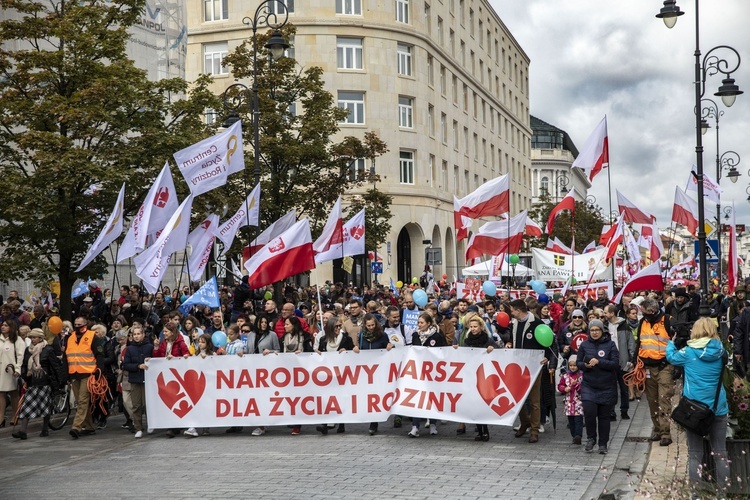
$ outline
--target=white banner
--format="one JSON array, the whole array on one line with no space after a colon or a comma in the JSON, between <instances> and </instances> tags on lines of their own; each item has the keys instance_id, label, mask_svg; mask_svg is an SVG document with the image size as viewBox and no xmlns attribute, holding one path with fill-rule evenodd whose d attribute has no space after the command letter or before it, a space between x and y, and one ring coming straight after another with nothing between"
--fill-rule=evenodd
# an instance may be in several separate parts
<instances>
[{"instance_id":1,"label":"white banner","mask_svg":"<svg viewBox=\"0 0 750 500\"><path fill-rule=\"evenodd\" d=\"M597 291L600 289L605 289L608 297L613 297L614 290L612 281L605 281L596 283L577 285L571 287L585 300L592 299L597 300ZM457 299L466 298L476 302L485 300L485 295L482 289L480 280L480 287L468 286L463 283L456 283ZM511 298L515 299L529 296L534 297L538 295L535 291L523 289L511 289L510 294ZM547 288L546 295L551 299L555 293L562 293L563 288ZM498 286L497 293L499 295L508 291L507 289L503 289Z\"/></svg>"},{"instance_id":2,"label":"white banner","mask_svg":"<svg viewBox=\"0 0 750 500\"><path fill-rule=\"evenodd\" d=\"M533 267L540 281L565 281L573 274L578 282L584 282L605 279L611 276L611 272L604 259L607 249L603 248L585 254L572 256L536 248L532 248L533 256Z\"/></svg>"},{"instance_id":3,"label":"white banner","mask_svg":"<svg viewBox=\"0 0 750 500\"><path fill-rule=\"evenodd\" d=\"M541 369L542 351L497 349L489 354L484 349L411 347L359 352L286 354L198 357L149 360L146 375L146 397L150 428L212 427L370 422L383 422L392 414L474 423L511 426Z\"/></svg>"}]
</instances>

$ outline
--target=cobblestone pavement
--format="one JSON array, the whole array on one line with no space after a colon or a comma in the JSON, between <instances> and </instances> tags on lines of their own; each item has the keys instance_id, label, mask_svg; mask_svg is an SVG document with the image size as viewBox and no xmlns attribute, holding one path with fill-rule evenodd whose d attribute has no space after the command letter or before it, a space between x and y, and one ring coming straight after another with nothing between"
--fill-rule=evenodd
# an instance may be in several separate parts
<instances>
[{"instance_id":1,"label":"cobblestone pavement","mask_svg":"<svg viewBox=\"0 0 750 500\"><path fill-rule=\"evenodd\" d=\"M559 405L556 433L549 423L538 444L528 444L527 437L516 439L509 427L490 427L491 441L475 443L472 425L465 436L456 436L456 423L438 424L439 436L429 436L426 429L418 439L407 439L408 422L400 429L394 429L391 421L380 425L380 433L369 437L366 424L347 424L345 434L319 435L312 426L304 426L300 436L292 436L288 427L271 427L264 436L252 437L248 428L241 434L226 435L223 428L212 429L212 436L193 438L179 436L169 440L161 429L138 440L121 427L123 416L111 417L108 428L75 441L68 436L69 427L41 439L32 427L27 441L12 439L7 428L0 435L0 454L4 459L0 474L0 495L1 499L114 498L360 498L463 498L547 499L552 498L597 498L604 491L632 421L614 422L609 455L585 454L582 447L573 444Z\"/></svg>"}]
</instances>

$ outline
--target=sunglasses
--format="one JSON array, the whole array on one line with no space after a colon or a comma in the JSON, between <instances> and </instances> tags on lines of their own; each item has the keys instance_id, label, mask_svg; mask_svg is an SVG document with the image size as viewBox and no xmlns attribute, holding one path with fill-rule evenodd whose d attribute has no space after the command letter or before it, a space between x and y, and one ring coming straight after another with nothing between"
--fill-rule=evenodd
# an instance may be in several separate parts
<instances>
[{"instance_id":1,"label":"sunglasses","mask_svg":"<svg viewBox=\"0 0 750 500\"><path fill-rule=\"evenodd\" d=\"M252 331L248 329L242 329L241 332L244 333L249 333Z\"/></svg>"}]
</instances>

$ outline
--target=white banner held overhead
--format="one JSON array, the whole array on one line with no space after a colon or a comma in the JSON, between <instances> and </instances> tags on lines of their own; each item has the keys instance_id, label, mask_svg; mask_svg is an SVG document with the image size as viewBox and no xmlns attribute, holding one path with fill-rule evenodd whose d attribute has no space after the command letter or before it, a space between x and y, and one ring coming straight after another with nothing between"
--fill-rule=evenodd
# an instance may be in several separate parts
<instances>
[{"instance_id":1,"label":"white banner held overhead","mask_svg":"<svg viewBox=\"0 0 750 500\"><path fill-rule=\"evenodd\" d=\"M597 300L597 290L604 289L607 293L607 297L612 297L614 292L613 281L605 281L588 284L578 285L568 288L576 291L585 300ZM477 287L460 283L456 283L457 299L464 298L469 299L475 302L485 300L485 295L481 286ZM537 297L538 294L533 290L519 289L510 289L510 298L515 299L529 297ZM563 293L564 288L547 288L546 295L551 298L556 293ZM498 288L497 295L507 293L507 289Z\"/></svg>"},{"instance_id":2,"label":"white banner held overhead","mask_svg":"<svg viewBox=\"0 0 750 500\"><path fill-rule=\"evenodd\" d=\"M244 156L242 136L241 121L238 121L224 131L211 137L207 138L180 151L176 152L173 156L194 197L226 184L228 175L244 170Z\"/></svg>"},{"instance_id":3,"label":"white banner held overhead","mask_svg":"<svg viewBox=\"0 0 750 500\"><path fill-rule=\"evenodd\" d=\"M269 355L192 357L185 359L150 359L146 373L146 396L150 428L302 425L329 423L381 422L393 414L455 421L511 426L541 370L542 351L498 349L489 354L483 349L414 347L370 351L334 353L273 354Z\"/></svg>"},{"instance_id":4,"label":"white banner held overhead","mask_svg":"<svg viewBox=\"0 0 750 500\"><path fill-rule=\"evenodd\" d=\"M585 254L572 256L548 251L532 247L533 257L533 267L540 281L564 281L568 279L573 271L577 281L582 282L605 279L612 275L604 259L607 249L603 248ZM574 259L573 264L570 259Z\"/></svg>"}]
</instances>

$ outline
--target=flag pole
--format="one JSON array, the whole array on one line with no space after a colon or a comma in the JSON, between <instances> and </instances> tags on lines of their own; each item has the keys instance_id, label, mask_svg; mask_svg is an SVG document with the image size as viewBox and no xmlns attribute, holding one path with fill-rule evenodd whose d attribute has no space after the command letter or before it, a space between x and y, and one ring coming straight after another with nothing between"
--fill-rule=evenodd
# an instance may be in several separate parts
<instances>
[{"instance_id":1,"label":"flag pole","mask_svg":"<svg viewBox=\"0 0 750 500\"><path fill-rule=\"evenodd\" d=\"M112 291L113 295L116 288L119 292L119 283L117 271L117 264L115 255L113 253L111 245L110 245L109 249L111 258L113 259L114 274L113 279ZM118 252L119 250L119 243L118 245Z\"/></svg>"},{"instance_id":2,"label":"flag pole","mask_svg":"<svg viewBox=\"0 0 750 500\"><path fill-rule=\"evenodd\" d=\"M179 291L181 284L181 280L186 263L187 259L187 251L185 248L183 255L183 261L181 270L179 274L179 277L177 281L177 288Z\"/></svg>"},{"instance_id":3,"label":"flag pole","mask_svg":"<svg viewBox=\"0 0 750 500\"><path fill-rule=\"evenodd\" d=\"M320 332L324 332L322 302L320 294L319 275L318 277L317 267L314 271L315 275L316 289L317 293L318 305L318 309L320 325Z\"/></svg>"}]
</instances>

